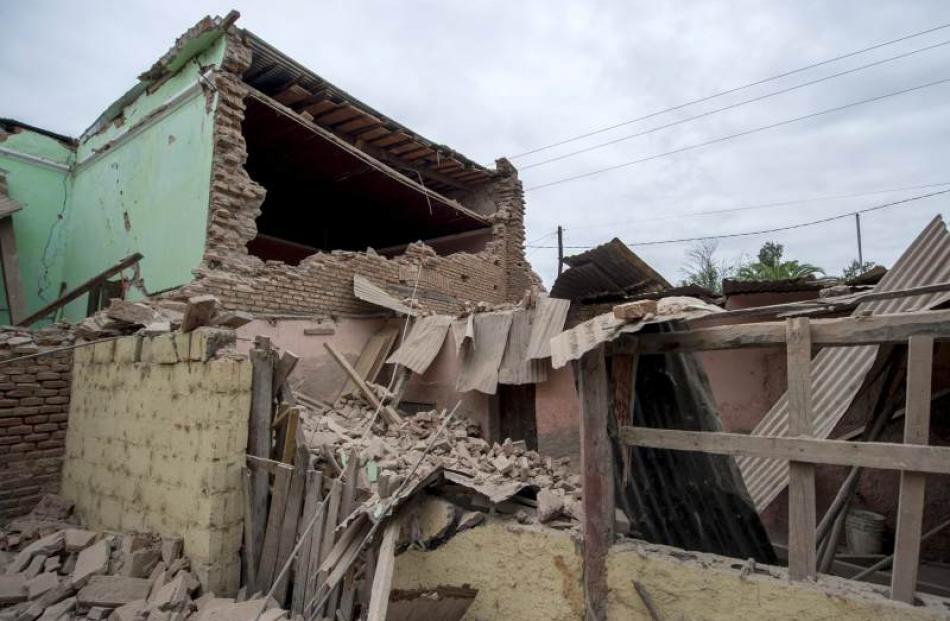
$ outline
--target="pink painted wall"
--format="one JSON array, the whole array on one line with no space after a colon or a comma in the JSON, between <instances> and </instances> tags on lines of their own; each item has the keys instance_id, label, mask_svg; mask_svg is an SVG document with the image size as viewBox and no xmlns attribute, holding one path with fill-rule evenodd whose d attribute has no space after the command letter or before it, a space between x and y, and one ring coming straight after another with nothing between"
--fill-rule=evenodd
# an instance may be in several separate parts
<instances>
[{"instance_id":1,"label":"pink painted wall","mask_svg":"<svg viewBox=\"0 0 950 621\"><path fill-rule=\"evenodd\" d=\"M540 453L554 457L571 457L573 466L580 467L580 440L579 436L580 418L580 404L576 390L572 364L559 369L550 371L548 381L536 386L535 400Z\"/></svg>"}]
</instances>

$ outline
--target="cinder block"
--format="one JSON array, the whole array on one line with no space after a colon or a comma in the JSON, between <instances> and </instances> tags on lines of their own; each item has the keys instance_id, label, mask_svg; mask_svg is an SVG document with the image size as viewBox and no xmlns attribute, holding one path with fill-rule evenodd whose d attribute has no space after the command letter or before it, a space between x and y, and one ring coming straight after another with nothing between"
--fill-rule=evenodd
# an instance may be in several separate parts
<instances>
[{"instance_id":1,"label":"cinder block","mask_svg":"<svg viewBox=\"0 0 950 621\"><path fill-rule=\"evenodd\" d=\"M183 362L191 360L190 352L192 339L191 334L176 332L174 335L174 342L177 355L179 361Z\"/></svg>"},{"instance_id":2,"label":"cinder block","mask_svg":"<svg viewBox=\"0 0 950 621\"><path fill-rule=\"evenodd\" d=\"M131 335L116 341L114 358L116 363L133 363L141 361L142 338L137 335Z\"/></svg>"},{"instance_id":3,"label":"cinder block","mask_svg":"<svg viewBox=\"0 0 950 621\"><path fill-rule=\"evenodd\" d=\"M93 346L80 346L73 350L73 355L74 365L84 365L89 364L92 360L93 350Z\"/></svg>"},{"instance_id":4,"label":"cinder block","mask_svg":"<svg viewBox=\"0 0 950 621\"><path fill-rule=\"evenodd\" d=\"M176 348L175 335L170 333L145 338L143 343L142 354L142 362L154 364L177 364L179 360Z\"/></svg>"}]
</instances>

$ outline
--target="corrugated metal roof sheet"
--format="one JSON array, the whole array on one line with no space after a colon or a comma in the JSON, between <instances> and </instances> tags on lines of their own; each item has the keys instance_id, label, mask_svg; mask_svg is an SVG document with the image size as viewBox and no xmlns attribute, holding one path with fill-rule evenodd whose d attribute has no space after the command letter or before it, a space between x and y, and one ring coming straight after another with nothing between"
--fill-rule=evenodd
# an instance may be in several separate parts
<instances>
[{"instance_id":1,"label":"corrugated metal roof sheet","mask_svg":"<svg viewBox=\"0 0 950 621\"><path fill-rule=\"evenodd\" d=\"M385 362L392 364L399 364L418 374L422 374L427 370L442 347L449 327L454 320L454 317L443 315L433 315L416 320L404 343Z\"/></svg>"},{"instance_id":2,"label":"corrugated metal roof sheet","mask_svg":"<svg viewBox=\"0 0 950 621\"><path fill-rule=\"evenodd\" d=\"M550 340L563 330L565 322L570 306L570 301L544 296L540 296L536 305L535 310L532 329L526 353L528 359L543 359L551 356L550 345Z\"/></svg>"},{"instance_id":3,"label":"corrugated metal roof sheet","mask_svg":"<svg viewBox=\"0 0 950 621\"><path fill-rule=\"evenodd\" d=\"M527 350L531 336L536 311L522 309L514 311L508 337L508 343L498 373L498 380L499 384L513 385L534 384L546 381L548 377L546 360L532 360L527 357Z\"/></svg>"},{"instance_id":4,"label":"corrugated metal roof sheet","mask_svg":"<svg viewBox=\"0 0 950 621\"><path fill-rule=\"evenodd\" d=\"M359 299L381 307L389 309L405 315L416 316L418 311L407 306L388 292L372 283L364 277L357 274L353 275L353 291L355 296Z\"/></svg>"},{"instance_id":5,"label":"corrugated metal roof sheet","mask_svg":"<svg viewBox=\"0 0 950 621\"><path fill-rule=\"evenodd\" d=\"M826 438L849 408L877 355L878 346L824 348L813 360L811 376L813 409L813 432L816 437ZM950 281L950 235L942 218L938 215L912 243L876 287L874 291L893 291ZM788 463L784 461L750 458L738 458L737 463L741 470L750 494L759 510L764 510L788 484ZM907 297L861 303L853 312L860 313L869 311L874 314L909 312L930 308L950 299L950 293L944 292L927 295ZM786 435L788 423L788 401L785 393L752 432L756 435Z\"/></svg>"},{"instance_id":6,"label":"corrugated metal roof sheet","mask_svg":"<svg viewBox=\"0 0 950 621\"><path fill-rule=\"evenodd\" d=\"M724 295L733 295L753 293L789 292L810 291L818 291L830 283L812 278L791 278L793 279L769 280L758 281L749 280L723 279L722 284Z\"/></svg>"},{"instance_id":7,"label":"corrugated metal roof sheet","mask_svg":"<svg viewBox=\"0 0 950 621\"><path fill-rule=\"evenodd\" d=\"M631 322L615 318L612 310L595 317L559 334L550 341L553 369L561 368L569 361L578 359L585 353L592 350L599 344L613 340L623 333L629 334L638 332L646 325L667 323L672 321L696 319L714 313L722 312L721 308L698 299L686 297L662 298L657 307L657 315L637 322Z\"/></svg>"},{"instance_id":8,"label":"corrugated metal roof sheet","mask_svg":"<svg viewBox=\"0 0 950 621\"><path fill-rule=\"evenodd\" d=\"M457 390L463 392L474 390L487 394L497 394L498 372L506 348L513 312L509 311L480 313L475 315L475 333L474 342L471 347L463 348L461 358L461 371L458 379Z\"/></svg>"},{"instance_id":9,"label":"corrugated metal roof sheet","mask_svg":"<svg viewBox=\"0 0 950 621\"><path fill-rule=\"evenodd\" d=\"M658 291L671 287L668 282L621 241L615 238L611 241L574 256L564 258L564 262L571 267L559 276L552 287L551 296L571 300L578 300L610 294L632 294Z\"/></svg>"}]
</instances>

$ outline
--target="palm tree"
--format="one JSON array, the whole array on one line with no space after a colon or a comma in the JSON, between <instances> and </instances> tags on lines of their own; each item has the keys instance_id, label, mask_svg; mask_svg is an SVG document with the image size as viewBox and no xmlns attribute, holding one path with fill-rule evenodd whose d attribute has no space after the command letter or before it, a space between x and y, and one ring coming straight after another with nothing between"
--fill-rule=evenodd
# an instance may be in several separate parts
<instances>
[{"instance_id":1,"label":"palm tree","mask_svg":"<svg viewBox=\"0 0 950 621\"><path fill-rule=\"evenodd\" d=\"M787 261L781 261L784 249L783 245L773 242L765 242L758 254L758 261L748 263L739 267L736 273L737 280L780 280L802 278L825 273L822 268L806 263L801 263L795 260Z\"/></svg>"}]
</instances>

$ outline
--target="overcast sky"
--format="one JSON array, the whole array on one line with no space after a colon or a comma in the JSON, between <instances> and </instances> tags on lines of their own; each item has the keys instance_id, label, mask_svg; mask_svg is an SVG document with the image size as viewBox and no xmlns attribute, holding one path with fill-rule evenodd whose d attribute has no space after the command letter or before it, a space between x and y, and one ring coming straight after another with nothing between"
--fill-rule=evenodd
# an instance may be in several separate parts
<instances>
[{"instance_id":1,"label":"overcast sky","mask_svg":"<svg viewBox=\"0 0 950 621\"><path fill-rule=\"evenodd\" d=\"M451 1L145 2L0 1L0 115L77 136L186 30L204 14L224 14L232 7L243 13L239 23L325 78L434 141L446 144L485 164L544 145L901 36L950 23L950 4L943 0L859 0L817 1L716 0L664 2ZM588 246L619 236L671 281L679 281L688 243L637 245L641 242L738 233L801 223L950 187L950 84L942 84L873 103L527 193L528 241L552 246L556 225L564 226L567 246ZM673 150L764 125L950 77L949 45L522 172L526 188ZM950 39L949 28L513 161L518 167ZM720 240L718 253L727 261L754 254L768 238L785 244L788 257L816 264L835 274L857 254L854 219L850 218L792 231ZM948 214L948 194L862 215L865 258L889 265L934 214ZM944 182L949 185L708 215L683 214ZM556 250L529 247L529 259L550 287L556 268Z\"/></svg>"}]
</instances>

